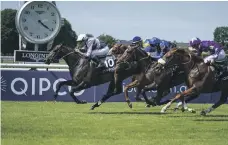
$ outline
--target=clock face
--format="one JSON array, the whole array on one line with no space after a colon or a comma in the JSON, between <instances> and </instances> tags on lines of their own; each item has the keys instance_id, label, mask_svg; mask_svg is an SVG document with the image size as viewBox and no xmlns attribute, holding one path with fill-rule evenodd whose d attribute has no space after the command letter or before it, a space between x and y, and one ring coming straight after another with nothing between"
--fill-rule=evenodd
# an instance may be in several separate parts
<instances>
[{"instance_id":1,"label":"clock face","mask_svg":"<svg viewBox=\"0 0 228 145\"><path fill-rule=\"evenodd\" d=\"M27 4L27 6L25 3L25 6L20 12L17 22L19 26L18 26L22 36L23 36L29 41L33 43L45 43L49 41L55 37L58 33L60 29L61 25L61 19L59 11L57 9L52 3L43 1L32 1Z\"/></svg>"}]
</instances>

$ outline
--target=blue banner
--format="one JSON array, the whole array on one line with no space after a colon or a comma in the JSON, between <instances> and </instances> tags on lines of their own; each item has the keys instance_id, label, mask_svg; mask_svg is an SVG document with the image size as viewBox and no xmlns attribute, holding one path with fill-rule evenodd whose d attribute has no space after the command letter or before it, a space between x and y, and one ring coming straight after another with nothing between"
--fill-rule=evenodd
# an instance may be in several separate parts
<instances>
[{"instance_id":1,"label":"blue banner","mask_svg":"<svg viewBox=\"0 0 228 145\"><path fill-rule=\"evenodd\" d=\"M56 89L56 85L61 81L70 80L71 78L69 72L65 72L61 71L60 72L52 71L25 71L5 70L1 70L1 100L24 101L49 101L53 100L53 97ZM106 93L109 83L108 83L97 86L88 89L77 92L75 94L79 99L84 100L88 102L95 102L99 100ZM220 98L220 93L214 93L212 94L203 94L191 103L213 103ZM69 93L72 87L65 86L60 89L59 95L57 99L59 101L73 101ZM162 99L164 100L168 99L172 97L177 93L185 91L187 88L184 84L170 89L171 93ZM124 94L123 93L112 97L107 101L112 102L125 102ZM136 88L128 90L131 101L135 101L134 97ZM147 92L147 96L151 97L156 95L156 91ZM129 78L123 82L122 88L130 82Z\"/></svg>"}]
</instances>

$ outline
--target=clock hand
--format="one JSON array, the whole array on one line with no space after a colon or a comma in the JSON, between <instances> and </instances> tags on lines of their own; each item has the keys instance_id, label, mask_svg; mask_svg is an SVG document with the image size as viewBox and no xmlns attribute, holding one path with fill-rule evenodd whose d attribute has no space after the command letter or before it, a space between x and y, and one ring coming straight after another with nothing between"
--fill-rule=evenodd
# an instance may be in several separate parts
<instances>
[{"instance_id":1,"label":"clock hand","mask_svg":"<svg viewBox=\"0 0 228 145\"><path fill-rule=\"evenodd\" d=\"M42 26L51 31L51 29L43 23L42 22L41 20L38 20L38 24L39 22Z\"/></svg>"}]
</instances>

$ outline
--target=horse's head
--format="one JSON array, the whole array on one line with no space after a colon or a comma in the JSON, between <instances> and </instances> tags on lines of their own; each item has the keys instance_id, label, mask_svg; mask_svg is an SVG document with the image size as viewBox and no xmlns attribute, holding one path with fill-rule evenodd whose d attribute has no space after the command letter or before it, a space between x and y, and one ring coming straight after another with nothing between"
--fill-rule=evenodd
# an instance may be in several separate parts
<instances>
[{"instance_id":1,"label":"horse's head","mask_svg":"<svg viewBox=\"0 0 228 145\"><path fill-rule=\"evenodd\" d=\"M122 56L118 59L117 64L122 63L128 62L139 61L139 60L148 56L146 52L142 50L139 46L131 45L124 51L124 52Z\"/></svg>"},{"instance_id":2,"label":"horse's head","mask_svg":"<svg viewBox=\"0 0 228 145\"><path fill-rule=\"evenodd\" d=\"M48 64L49 64L55 61L56 60L58 60L62 58L68 53L71 51L70 49L66 47L61 43L62 44L57 45L51 50L49 54L46 58L45 63Z\"/></svg>"},{"instance_id":3,"label":"horse's head","mask_svg":"<svg viewBox=\"0 0 228 145\"><path fill-rule=\"evenodd\" d=\"M110 49L112 54L115 55L122 55L128 47L128 45L120 44L116 44Z\"/></svg>"},{"instance_id":4,"label":"horse's head","mask_svg":"<svg viewBox=\"0 0 228 145\"><path fill-rule=\"evenodd\" d=\"M117 74L117 72L121 72L131 67L132 62L136 62L138 63L145 58L148 58L148 56L146 52L142 50L139 46L132 45L131 44L117 60L115 70Z\"/></svg>"},{"instance_id":5,"label":"horse's head","mask_svg":"<svg viewBox=\"0 0 228 145\"><path fill-rule=\"evenodd\" d=\"M174 48L170 50L170 51L166 53L164 57L163 57L165 61L164 62L165 66L168 67L177 66L181 66L187 64L188 64L192 61L192 57L194 54L189 51L185 49L179 48Z\"/></svg>"}]
</instances>

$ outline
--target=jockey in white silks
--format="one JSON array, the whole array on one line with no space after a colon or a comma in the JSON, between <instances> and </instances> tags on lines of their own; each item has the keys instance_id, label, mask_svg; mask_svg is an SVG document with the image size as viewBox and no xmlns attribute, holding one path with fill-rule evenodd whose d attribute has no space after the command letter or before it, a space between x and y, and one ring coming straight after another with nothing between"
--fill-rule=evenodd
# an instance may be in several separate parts
<instances>
[{"instance_id":1,"label":"jockey in white silks","mask_svg":"<svg viewBox=\"0 0 228 145\"><path fill-rule=\"evenodd\" d=\"M89 37L85 34L80 34L78 37L77 42L80 48L80 49L85 51L85 56L86 58L94 60L98 66L99 67L104 65L104 63L100 61L99 57L101 56L105 56L109 51L109 47L107 45L105 46L101 46L100 40L94 37Z\"/></svg>"},{"instance_id":2,"label":"jockey in white silks","mask_svg":"<svg viewBox=\"0 0 228 145\"><path fill-rule=\"evenodd\" d=\"M96 38L91 36L90 37L86 34L80 34L77 39L77 47L84 52L85 58L90 59L91 59L96 63L96 67L98 68L102 68L105 67L105 64L98 58L102 56L105 57L109 51L109 47L106 45L104 45L102 46L99 39ZM94 65L91 64L90 67L90 71L88 71L87 78L88 83L90 82L92 78L92 74L94 71Z\"/></svg>"}]
</instances>

